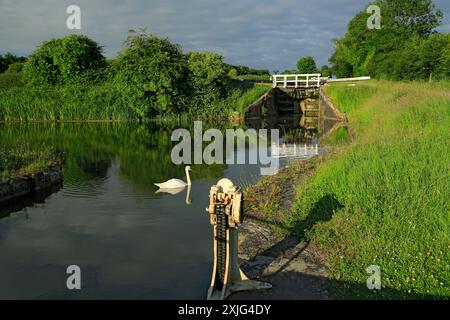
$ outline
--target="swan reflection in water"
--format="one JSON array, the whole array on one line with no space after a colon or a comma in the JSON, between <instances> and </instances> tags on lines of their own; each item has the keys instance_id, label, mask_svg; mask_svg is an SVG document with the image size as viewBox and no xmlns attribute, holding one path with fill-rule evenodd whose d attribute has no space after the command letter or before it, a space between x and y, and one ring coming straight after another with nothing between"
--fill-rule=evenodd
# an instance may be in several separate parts
<instances>
[{"instance_id":1,"label":"swan reflection in water","mask_svg":"<svg viewBox=\"0 0 450 320\"><path fill-rule=\"evenodd\" d=\"M181 192L186 188L184 187L180 187L176 188L162 188L158 189L155 193L167 193L173 195L177 194ZM187 205L190 205L192 201L191 202L190 196L191 188L191 184L188 184L187 187L186 197L185 201Z\"/></svg>"}]
</instances>

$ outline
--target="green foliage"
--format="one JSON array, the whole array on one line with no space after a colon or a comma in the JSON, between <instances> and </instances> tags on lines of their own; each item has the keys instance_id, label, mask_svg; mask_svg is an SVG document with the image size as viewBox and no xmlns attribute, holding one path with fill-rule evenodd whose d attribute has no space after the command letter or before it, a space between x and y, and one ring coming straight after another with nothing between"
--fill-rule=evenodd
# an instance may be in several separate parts
<instances>
[{"instance_id":1,"label":"green foliage","mask_svg":"<svg viewBox=\"0 0 450 320\"><path fill-rule=\"evenodd\" d=\"M215 117L219 114L224 115L233 108L239 94L243 94L252 87L255 80L265 80L269 78L268 71L239 66L230 70L230 65L224 64L222 55L210 52L192 52L184 55L180 46L140 30L136 32L131 30L123 51L114 59L106 60L101 54L101 47L85 36L72 35L61 39L51 39L45 42L32 54L24 65L23 78L27 84L27 88L16 88L23 85L19 75L0 77L0 89L7 89L0 97L0 119L8 121L13 120L89 120L146 119L154 117L183 114L198 117ZM252 74L239 76L246 81L237 81L226 74L236 74L238 69ZM20 65L16 64L11 67L11 72L20 70Z\"/></svg>"},{"instance_id":2,"label":"green foliage","mask_svg":"<svg viewBox=\"0 0 450 320\"><path fill-rule=\"evenodd\" d=\"M94 41L83 35L71 35L61 39L60 47L58 49L55 55L53 56L54 62L60 69L62 83L71 83L78 82L80 79L85 78L89 79L106 66L105 58L102 54L102 48Z\"/></svg>"},{"instance_id":3,"label":"green foliage","mask_svg":"<svg viewBox=\"0 0 450 320\"><path fill-rule=\"evenodd\" d=\"M133 109L122 103L122 94L117 87L109 83L105 83L100 85L74 85L35 87L31 86L19 87L14 87L7 89L2 89L0 97L0 121L27 121L46 120L53 121L58 120L62 121L73 120L125 120L136 119Z\"/></svg>"},{"instance_id":4,"label":"green foliage","mask_svg":"<svg viewBox=\"0 0 450 320\"><path fill-rule=\"evenodd\" d=\"M25 81L34 85L49 84L55 84L61 80L60 72L58 67L54 61L54 57L59 49L61 40L59 39L51 39L46 41L36 50L33 53L28 59L23 69L24 77Z\"/></svg>"},{"instance_id":5,"label":"green foliage","mask_svg":"<svg viewBox=\"0 0 450 320\"><path fill-rule=\"evenodd\" d=\"M259 81L266 81L270 80L270 75L258 75L250 74L248 75L239 75L235 77L232 78L240 80Z\"/></svg>"},{"instance_id":6,"label":"green foliage","mask_svg":"<svg viewBox=\"0 0 450 320\"><path fill-rule=\"evenodd\" d=\"M326 90L326 92L331 99L335 105L339 106L339 109L341 112L348 113L360 107L361 104L376 93L378 89L376 86L368 85L366 81L364 84L357 84L340 83L333 85L333 90Z\"/></svg>"},{"instance_id":7,"label":"green foliage","mask_svg":"<svg viewBox=\"0 0 450 320\"><path fill-rule=\"evenodd\" d=\"M5 89L16 87L20 87L24 85L22 79L22 74L20 73L2 73L4 74L0 74L0 90ZM1 91L0 94L0 101L2 97Z\"/></svg>"},{"instance_id":8,"label":"green foliage","mask_svg":"<svg viewBox=\"0 0 450 320\"><path fill-rule=\"evenodd\" d=\"M94 76L106 66L105 59L101 53L102 49L96 42L82 35L71 35L61 39L52 39L44 42L29 58L25 64L24 69L24 77L27 82L34 85L51 84L66 84L78 82L96 77Z\"/></svg>"},{"instance_id":9,"label":"green foliage","mask_svg":"<svg viewBox=\"0 0 450 320\"><path fill-rule=\"evenodd\" d=\"M250 105L256 101L270 89L270 87L263 85L254 85L253 88L242 93L240 92L235 95L234 99L230 99L227 104L230 106L233 111L242 112L246 107Z\"/></svg>"},{"instance_id":10,"label":"green foliage","mask_svg":"<svg viewBox=\"0 0 450 320\"><path fill-rule=\"evenodd\" d=\"M225 81L226 71L225 66L223 62L223 57L219 54L211 52L191 52L187 54L188 69L189 67L190 75L189 80L192 86L192 87L196 88L208 86L219 87L223 87Z\"/></svg>"},{"instance_id":11,"label":"green foliage","mask_svg":"<svg viewBox=\"0 0 450 320\"><path fill-rule=\"evenodd\" d=\"M450 296L448 265L450 258L448 247L449 178L450 148L442 141L449 141L450 103L448 92L448 83L433 84L380 82L370 82L360 88L363 99L356 104L352 103L354 91L332 84L326 88L327 95L340 96L338 107L349 111L348 117L356 136L354 143L343 147L320 165L315 174L306 179L298 189L292 215L286 220L297 232L307 238L326 255L331 277L336 284L345 283L351 285L330 287L332 295L342 298L407 298L446 298ZM382 289L377 292L367 290L365 285L367 278L366 268L371 265L380 265L382 272ZM307 230L301 228L311 219L318 221ZM341 97L345 93L348 97Z\"/></svg>"},{"instance_id":12,"label":"green foliage","mask_svg":"<svg viewBox=\"0 0 450 320\"><path fill-rule=\"evenodd\" d=\"M323 65L320 70L320 73L322 77L330 77L332 74L331 70L328 65Z\"/></svg>"},{"instance_id":13,"label":"green foliage","mask_svg":"<svg viewBox=\"0 0 450 320\"><path fill-rule=\"evenodd\" d=\"M245 66L239 65L235 65L225 64L225 66L227 70L227 72L232 71L230 70L235 69L237 73L237 75L261 75L259 76L266 75L270 75L270 73L268 69L256 69Z\"/></svg>"},{"instance_id":14,"label":"green foliage","mask_svg":"<svg viewBox=\"0 0 450 320\"><path fill-rule=\"evenodd\" d=\"M230 77L237 77L238 75L238 73L236 69L234 68L233 68L229 70L228 75Z\"/></svg>"},{"instance_id":15,"label":"green foliage","mask_svg":"<svg viewBox=\"0 0 450 320\"><path fill-rule=\"evenodd\" d=\"M11 64L10 64L8 68L8 69L4 72L9 74L14 73L21 73L23 69L24 63L22 62L15 62Z\"/></svg>"},{"instance_id":16,"label":"green foliage","mask_svg":"<svg viewBox=\"0 0 450 320\"><path fill-rule=\"evenodd\" d=\"M15 63L23 63L27 60L26 59L25 57L18 57L11 53L6 53L4 56L0 55L0 73L1 73L5 71L9 68L9 66Z\"/></svg>"},{"instance_id":17,"label":"green foliage","mask_svg":"<svg viewBox=\"0 0 450 320\"><path fill-rule=\"evenodd\" d=\"M426 38L414 38L402 48L388 55L388 59L382 64L382 74L391 79L396 80L409 80L414 79L418 80L439 79L446 79L450 78L450 71L449 67L450 58L448 54L450 51L450 34L434 34Z\"/></svg>"},{"instance_id":18,"label":"green foliage","mask_svg":"<svg viewBox=\"0 0 450 320\"><path fill-rule=\"evenodd\" d=\"M226 89L226 69L223 61L223 57L219 54L211 52L191 52L187 54L187 61L189 72L189 88L190 99L189 103L190 107L188 112L193 115L198 115L214 112L221 112L221 107L222 98L225 97Z\"/></svg>"},{"instance_id":19,"label":"green foliage","mask_svg":"<svg viewBox=\"0 0 450 320\"><path fill-rule=\"evenodd\" d=\"M168 39L161 39L142 30L138 32L132 31L125 43L125 48L119 55L114 64L116 68L115 73L114 82L118 87L123 96L124 102L132 107L137 115L141 118L163 112L179 112L186 102L185 95L188 70L186 60L179 46L171 43Z\"/></svg>"},{"instance_id":20,"label":"green foliage","mask_svg":"<svg viewBox=\"0 0 450 320\"><path fill-rule=\"evenodd\" d=\"M442 12L436 9L430 0L414 0L410 1L396 0L379 0L372 3L379 6L382 13L381 29L367 29L367 20L370 15L364 11L358 13L348 24L348 30L343 38L334 40L336 49L330 60L333 64L333 72L338 77L345 77L369 75L375 78L385 78L395 80L424 80L429 78L431 73L440 79L448 77L444 64L448 62L449 41L447 35L433 34L433 30L439 25L442 18Z\"/></svg>"},{"instance_id":21,"label":"green foliage","mask_svg":"<svg viewBox=\"0 0 450 320\"><path fill-rule=\"evenodd\" d=\"M297 74L300 72L297 70L284 70L281 74L285 75L288 74Z\"/></svg>"},{"instance_id":22,"label":"green foliage","mask_svg":"<svg viewBox=\"0 0 450 320\"><path fill-rule=\"evenodd\" d=\"M320 142L323 145L335 146L347 144L350 140L350 137L347 128L343 126L341 126L333 132L330 136Z\"/></svg>"},{"instance_id":23,"label":"green foliage","mask_svg":"<svg viewBox=\"0 0 450 320\"><path fill-rule=\"evenodd\" d=\"M316 64L313 57L309 56L307 56L299 59L297 63L297 67L298 73L305 74L317 73L318 72Z\"/></svg>"},{"instance_id":24,"label":"green foliage","mask_svg":"<svg viewBox=\"0 0 450 320\"><path fill-rule=\"evenodd\" d=\"M443 13L435 8L435 6L431 0L411 0L407 1L399 0L380 0L373 2L378 5L379 5L382 13L383 25L385 27L395 29L401 29L402 33L418 35L424 37L430 35L435 28L439 26L443 17Z\"/></svg>"},{"instance_id":25,"label":"green foliage","mask_svg":"<svg viewBox=\"0 0 450 320\"><path fill-rule=\"evenodd\" d=\"M28 173L47 168L55 160L56 156L53 151L48 148L41 148L38 150L31 150L22 146L6 147L2 146L0 149L0 183L13 177L20 176Z\"/></svg>"}]
</instances>

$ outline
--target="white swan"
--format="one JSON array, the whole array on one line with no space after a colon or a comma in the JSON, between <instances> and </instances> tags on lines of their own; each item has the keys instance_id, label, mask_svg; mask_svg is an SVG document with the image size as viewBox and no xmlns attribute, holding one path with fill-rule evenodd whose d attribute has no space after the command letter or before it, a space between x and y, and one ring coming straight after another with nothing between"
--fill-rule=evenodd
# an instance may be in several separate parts
<instances>
[{"instance_id":1,"label":"white swan","mask_svg":"<svg viewBox=\"0 0 450 320\"><path fill-rule=\"evenodd\" d=\"M162 183L153 183L157 186L162 189L170 189L183 188L191 185L190 174L189 176L189 171L191 171L191 167L186 165L185 170L187 181L187 183L179 179L174 178Z\"/></svg>"}]
</instances>

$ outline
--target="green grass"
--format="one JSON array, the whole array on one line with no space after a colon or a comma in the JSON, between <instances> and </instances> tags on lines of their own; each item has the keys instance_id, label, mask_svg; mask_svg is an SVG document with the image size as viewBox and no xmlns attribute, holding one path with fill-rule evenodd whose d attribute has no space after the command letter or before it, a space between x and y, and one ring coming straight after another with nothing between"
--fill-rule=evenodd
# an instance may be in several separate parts
<instances>
[{"instance_id":1,"label":"green grass","mask_svg":"<svg viewBox=\"0 0 450 320\"><path fill-rule=\"evenodd\" d=\"M336 298L450 298L449 186L450 176L450 95L443 84L372 82L349 87L340 85L327 86L326 91L339 109L347 112L350 123L355 133L355 142L343 147L318 166L317 171L299 186L292 212L284 221L301 237L307 239L323 253L328 263L331 282L330 292ZM367 274L365 270L370 265L379 265L382 273L382 289L377 292L366 289Z\"/></svg>"},{"instance_id":2,"label":"green grass","mask_svg":"<svg viewBox=\"0 0 450 320\"><path fill-rule=\"evenodd\" d=\"M240 75L233 77L234 79L243 80L248 80L261 81L265 81L270 80L271 75L255 75L249 74L247 75Z\"/></svg>"},{"instance_id":3,"label":"green grass","mask_svg":"<svg viewBox=\"0 0 450 320\"><path fill-rule=\"evenodd\" d=\"M0 121L73 121L106 120L118 121L129 120L138 120L135 106L128 101L128 97L123 95L115 85L107 81L102 83L47 86L38 87L22 84L21 74L0 74ZM227 96L220 101L221 110L225 111L224 116L234 111L240 112L246 107L258 99L268 90L269 86L265 85L258 85L248 81L230 80ZM197 113L192 114L189 110L181 114L170 114L164 113L160 117L177 119L181 117L202 117L208 118L211 114L211 110L215 107L207 104L207 110L204 116Z\"/></svg>"},{"instance_id":4,"label":"green grass","mask_svg":"<svg viewBox=\"0 0 450 320\"><path fill-rule=\"evenodd\" d=\"M242 112L246 107L250 105L256 101L268 91L271 87L264 85L254 85L253 87L245 91L239 91L234 95L232 95L227 103L232 111Z\"/></svg>"},{"instance_id":5,"label":"green grass","mask_svg":"<svg viewBox=\"0 0 450 320\"><path fill-rule=\"evenodd\" d=\"M350 141L350 137L347 128L343 126L341 126L333 132L330 136L325 139L321 141L321 144L331 146L337 146L346 144Z\"/></svg>"},{"instance_id":6,"label":"green grass","mask_svg":"<svg viewBox=\"0 0 450 320\"><path fill-rule=\"evenodd\" d=\"M19 87L23 86L22 78L22 74L20 73L1 73L0 76L0 90L2 89L6 89L14 87Z\"/></svg>"},{"instance_id":7,"label":"green grass","mask_svg":"<svg viewBox=\"0 0 450 320\"><path fill-rule=\"evenodd\" d=\"M337 106L339 106L340 111L347 113L352 111L358 108L363 101L377 92L378 88L377 86L373 86L366 83L348 83L337 83L332 85L332 90L328 89L330 88L325 89L326 93Z\"/></svg>"},{"instance_id":8,"label":"green grass","mask_svg":"<svg viewBox=\"0 0 450 320\"><path fill-rule=\"evenodd\" d=\"M55 153L48 149L44 148L37 150L30 150L29 148L21 147L12 147L8 148L2 147L0 150L0 182L4 181L17 176L22 176L22 175L46 168L56 159Z\"/></svg>"},{"instance_id":9,"label":"green grass","mask_svg":"<svg viewBox=\"0 0 450 320\"><path fill-rule=\"evenodd\" d=\"M123 102L115 87L107 83L106 84L89 86L85 85L34 87L30 86L18 87L13 87L8 89L0 90L1 95L0 100L0 121L20 121L55 120L65 121L66 120L125 120L133 118L133 110Z\"/></svg>"}]
</instances>

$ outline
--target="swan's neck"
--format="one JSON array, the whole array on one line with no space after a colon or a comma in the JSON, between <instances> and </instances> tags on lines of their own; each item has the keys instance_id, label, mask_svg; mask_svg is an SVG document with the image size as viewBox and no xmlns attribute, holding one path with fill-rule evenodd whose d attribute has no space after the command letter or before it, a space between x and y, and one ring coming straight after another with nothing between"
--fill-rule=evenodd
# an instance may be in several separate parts
<instances>
[{"instance_id":1,"label":"swan's neck","mask_svg":"<svg viewBox=\"0 0 450 320\"><path fill-rule=\"evenodd\" d=\"M190 196L191 186L192 185L188 185L187 188L186 199L185 201L187 205L191 204Z\"/></svg>"},{"instance_id":2,"label":"swan's neck","mask_svg":"<svg viewBox=\"0 0 450 320\"><path fill-rule=\"evenodd\" d=\"M189 186L191 185L191 181L189 171L186 167L185 171L187 180L187 185Z\"/></svg>"}]
</instances>

